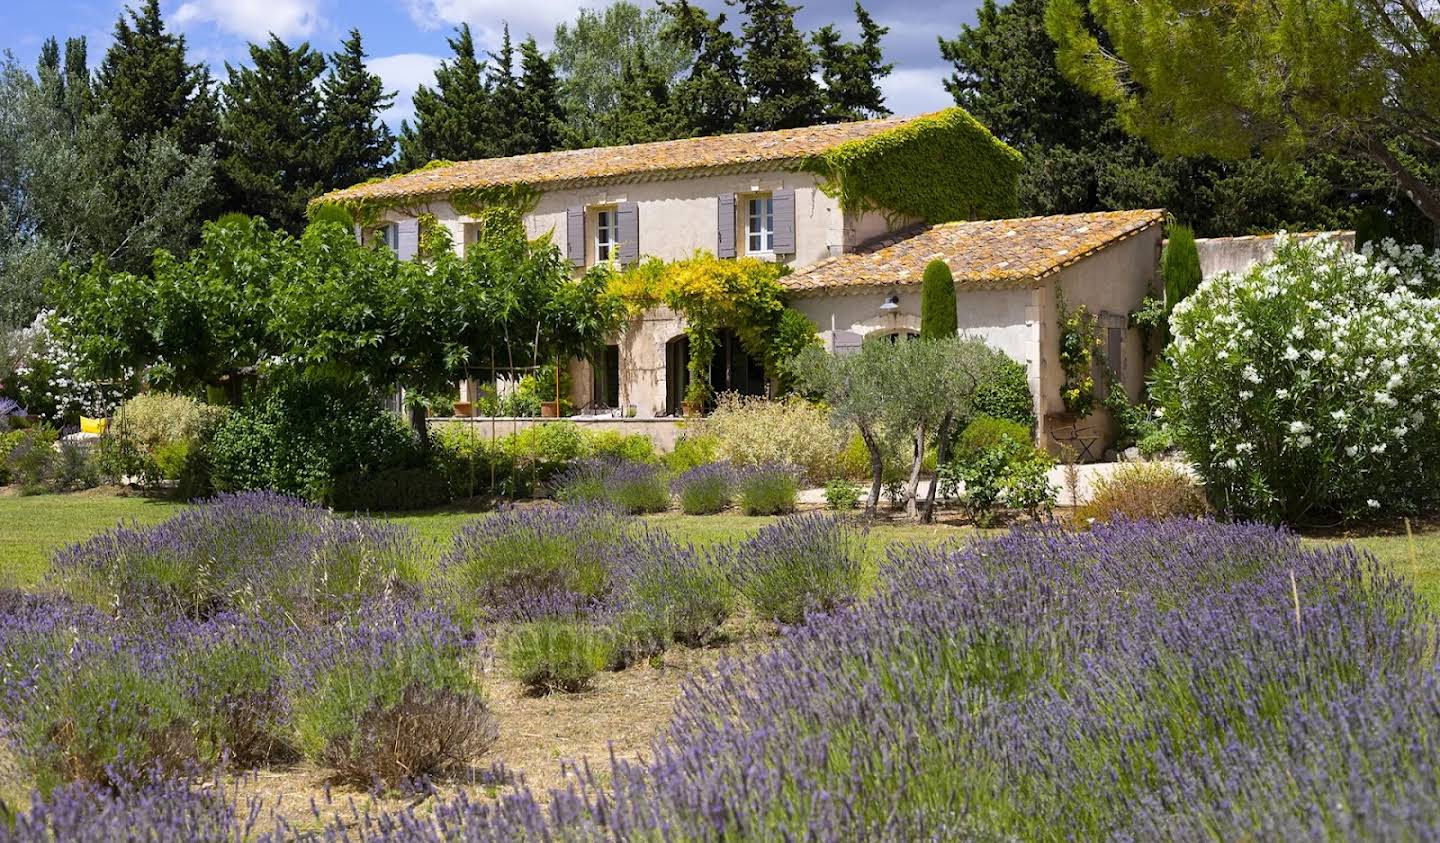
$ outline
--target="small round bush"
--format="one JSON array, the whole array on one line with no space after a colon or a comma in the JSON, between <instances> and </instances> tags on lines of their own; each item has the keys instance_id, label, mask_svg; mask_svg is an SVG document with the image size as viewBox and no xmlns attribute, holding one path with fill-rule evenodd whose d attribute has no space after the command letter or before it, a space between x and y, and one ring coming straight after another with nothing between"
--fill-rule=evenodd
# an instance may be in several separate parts
<instances>
[{"instance_id":1,"label":"small round bush","mask_svg":"<svg viewBox=\"0 0 1440 843\"><path fill-rule=\"evenodd\" d=\"M542 695L557 691L571 693L587 690L596 674L605 669L614 657L614 644L609 632L578 619L546 618L519 625L509 630L502 639L500 649L510 674L524 685L531 694Z\"/></svg>"},{"instance_id":2,"label":"small round bush","mask_svg":"<svg viewBox=\"0 0 1440 843\"><path fill-rule=\"evenodd\" d=\"M833 480L826 484L824 491L827 505L831 510L840 511L854 509L858 504L858 498L859 490L853 482L848 480Z\"/></svg>"},{"instance_id":3,"label":"small round bush","mask_svg":"<svg viewBox=\"0 0 1440 843\"><path fill-rule=\"evenodd\" d=\"M671 503L663 466L657 464L607 458L589 458L578 460L554 478L555 498L568 503L606 503L624 512L635 514L666 511Z\"/></svg>"},{"instance_id":4,"label":"small round bush","mask_svg":"<svg viewBox=\"0 0 1440 843\"><path fill-rule=\"evenodd\" d=\"M973 401L973 406L975 414L1012 421L1030 430L1035 426L1034 399L1030 388L1028 371L1025 365L1007 356L998 355L997 364L977 386Z\"/></svg>"},{"instance_id":5,"label":"small round bush","mask_svg":"<svg viewBox=\"0 0 1440 843\"><path fill-rule=\"evenodd\" d=\"M697 467L719 461L720 442L718 438L712 435L682 434L677 440L673 450L663 459L672 472L678 475Z\"/></svg>"},{"instance_id":6,"label":"small round bush","mask_svg":"<svg viewBox=\"0 0 1440 843\"><path fill-rule=\"evenodd\" d=\"M464 640L458 629L439 614L402 612L364 614L307 649L294 684L293 710L299 745L307 758L332 770L337 780L368 787L378 780L395 787L422 777L464 770L478 760L498 738L498 729L483 692L465 658Z\"/></svg>"},{"instance_id":7,"label":"small round bush","mask_svg":"<svg viewBox=\"0 0 1440 843\"><path fill-rule=\"evenodd\" d=\"M585 601L597 602L607 596L611 585L608 567L612 550L628 520L621 513L604 505L591 504L555 507L509 508L472 522L457 534L448 553L441 560L433 584L441 601L463 623L509 611L508 607L520 600L548 599L555 595L574 595Z\"/></svg>"},{"instance_id":8,"label":"small round bush","mask_svg":"<svg viewBox=\"0 0 1440 843\"><path fill-rule=\"evenodd\" d=\"M587 456L646 463L656 462L658 458L655 452L654 444L649 436L642 434L622 434L617 431L607 430L587 433L584 439L583 451Z\"/></svg>"},{"instance_id":9,"label":"small round bush","mask_svg":"<svg viewBox=\"0 0 1440 843\"><path fill-rule=\"evenodd\" d=\"M746 515L781 515L795 512L799 488L798 471L792 466L774 463L748 467L740 470L737 482L740 509Z\"/></svg>"},{"instance_id":10,"label":"small round bush","mask_svg":"<svg viewBox=\"0 0 1440 843\"><path fill-rule=\"evenodd\" d=\"M982 415L975 418L961 431L955 443L952 458L959 462L974 461L982 453L994 448L1004 446L1017 457L1028 455L1033 443L1033 437L1028 427L1015 421Z\"/></svg>"},{"instance_id":11,"label":"small round bush","mask_svg":"<svg viewBox=\"0 0 1440 843\"><path fill-rule=\"evenodd\" d=\"M707 644L733 609L733 591L727 576L728 561L712 552L677 542L664 533L647 529L637 534L626 536L617 549L614 569L618 584L617 607L628 619L626 631L643 639L640 644L655 641L662 645L671 641L692 646Z\"/></svg>"},{"instance_id":12,"label":"small round bush","mask_svg":"<svg viewBox=\"0 0 1440 843\"><path fill-rule=\"evenodd\" d=\"M1199 517L1207 514L1209 508L1203 489L1189 472L1169 463L1128 463L1118 467L1112 475L1099 477L1094 481L1089 502L1077 512L1077 520L1083 523L1093 521L1104 522L1116 519L1160 519L1176 517Z\"/></svg>"},{"instance_id":13,"label":"small round bush","mask_svg":"<svg viewBox=\"0 0 1440 843\"><path fill-rule=\"evenodd\" d=\"M695 467L677 476L671 485L679 500L682 512L691 515L701 515L718 513L729 507L733 499L736 476L734 468L727 463L710 463Z\"/></svg>"},{"instance_id":14,"label":"small round bush","mask_svg":"<svg viewBox=\"0 0 1440 843\"><path fill-rule=\"evenodd\" d=\"M1171 321L1174 338L1157 373L1154 392L1177 442L1198 472L1213 503L1227 514L1270 521L1360 517L1377 512L1412 512L1440 500L1440 485L1417 480L1440 475L1440 300L1425 294L1427 279L1440 275L1440 257L1387 244L1375 253L1357 254L1329 239L1297 240L1281 235L1272 259L1241 274L1225 273L1206 280L1174 310Z\"/></svg>"},{"instance_id":15,"label":"small round bush","mask_svg":"<svg viewBox=\"0 0 1440 843\"><path fill-rule=\"evenodd\" d=\"M101 442L101 460L106 472L115 476L132 475L149 484L165 481L183 482L187 496L208 493L210 481L207 450L214 433L229 413L225 408L210 406L186 396L152 392L128 400L117 409Z\"/></svg>"},{"instance_id":16,"label":"small round bush","mask_svg":"<svg viewBox=\"0 0 1440 843\"><path fill-rule=\"evenodd\" d=\"M720 456L738 467L750 467L778 463L794 466L809 479L820 483L833 476L837 465L837 456L845 444L845 434L831 424L829 408L794 395L784 400L771 400L757 396L740 396L728 393L719 396L715 410L698 423L700 432L718 439Z\"/></svg>"},{"instance_id":17,"label":"small round bush","mask_svg":"<svg viewBox=\"0 0 1440 843\"><path fill-rule=\"evenodd\" d=\"M815 514L789 517L762 529L738 547L733 564L739 588L761 618L787 624L800 623L810 612L827 612L849 603L858 596L862 583L866 555L867 533L864 528L831 516Z\"/></svg>"}]
</instances>

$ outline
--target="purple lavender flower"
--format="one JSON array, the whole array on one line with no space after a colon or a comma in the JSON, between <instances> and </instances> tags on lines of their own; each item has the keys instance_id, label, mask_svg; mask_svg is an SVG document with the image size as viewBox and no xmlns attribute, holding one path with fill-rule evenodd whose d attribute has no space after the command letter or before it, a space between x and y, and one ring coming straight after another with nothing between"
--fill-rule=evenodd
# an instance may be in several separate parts
<instances>
[{"instance_id":1,"label":"purple lavender flower","mask_svg":"<svg viewBox=\"0 0 1440 843\"><path fill-rule=\"evenodd\" d=\"M556 490L556 498L567 503L604 503L631 514L665 511L669 508L670 498L666 483L664 467L657 464L607 457L578 459L555 478L552 484Z\"/></svg>"},{"instance_id":2,"label":"purple lavender flower","mask_svg":"<svg viewBox=\"0 0 1440 843\"><path fill-rule=\"evenodd\" d=\"M685 514L698 515L718 513L729 507L734 496L734 488L737 481L737 470L727 462L702 464L681 474L672 481L672 489L679 498L681 509Z\"/></svg>"}]
</instances>

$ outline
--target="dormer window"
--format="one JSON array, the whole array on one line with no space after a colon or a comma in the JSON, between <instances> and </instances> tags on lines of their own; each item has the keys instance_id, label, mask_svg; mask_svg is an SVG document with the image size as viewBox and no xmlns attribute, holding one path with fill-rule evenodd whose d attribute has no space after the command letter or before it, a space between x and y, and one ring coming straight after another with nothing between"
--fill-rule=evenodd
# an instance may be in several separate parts
<instances>
[{"instance_id":1,"label":"dormer window","mask_svg":"<svg viewBox=\"0 0 1440 843\"><path fill-rule=\"evenodd\" d=\"M619 234L616 209L608 208L596 211L596 224L595 251L597 262L607 262L615 257L619 242Z\"/></svg>"},{"instance_id":2,"label":"dormer window","mask_svg":"<svg viewBox=\"0 0 1440 843\"><path fill-rule=\"evenodd\" d=\"M774 231L775 225L773 196L769 194L751 196L747 201L747 254L771 254L774 250Z\"/></svg>"}]
</instances>

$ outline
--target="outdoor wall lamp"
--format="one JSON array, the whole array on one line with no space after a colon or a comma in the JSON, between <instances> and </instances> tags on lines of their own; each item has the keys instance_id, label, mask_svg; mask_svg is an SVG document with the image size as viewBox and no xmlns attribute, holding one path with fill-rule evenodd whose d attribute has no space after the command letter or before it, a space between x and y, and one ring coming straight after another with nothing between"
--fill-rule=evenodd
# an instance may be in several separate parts
<instances>
[{"instance_id":1,"label":"outdoor wall lamp","mask_svg":"<svg viewBox=\"0 0 1440 843\"><path fill-rule=\"evenodd\" d=\"M898 294L891 294L886 297L884 301L879 307L879 311L883 313L892 313L898 310L900 306Z\"/></svg>"}]
</instances>

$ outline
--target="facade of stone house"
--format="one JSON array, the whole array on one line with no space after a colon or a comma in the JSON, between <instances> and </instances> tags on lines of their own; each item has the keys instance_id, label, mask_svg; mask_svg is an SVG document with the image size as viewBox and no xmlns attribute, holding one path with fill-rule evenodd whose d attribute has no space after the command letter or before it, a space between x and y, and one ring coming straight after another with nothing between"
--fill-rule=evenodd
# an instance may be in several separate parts
<instances>
[{"instance_id":1,"label":"facade of stone house","mask_svg":"<svg viewBox=\"0 0 1440 843\"><path fill-rule=\"evenodd\" d=\"M1138 387L1144 362L1128 358L1138 346L1122 321L1153 283L1162 218L1159 212L928 224L905 190L874 189L864 202L843 201L848 188L816 161L872 143L889 172L904 172L918 195L937 185L954 185L958 199L968 184L1012 186L1017 155L957 109L932 115L443 164L327 195L319 200L367 210L361 237L382 239L404 259L416 255L422 215L447 228L458 250L475 242L487 201L519 203L528 235L552 238L578 272L605 261L625 266L648 256L672 261L705 250L723 258L752 257L786 264L791 303L831 337L918 331L918 282L929 259L943 256L955 271L962 328L983 337L1028 366L1040 417L1058 402L1053 349L1055 284L1062 286L1068 301L1089 305L1115 331L1126 358L1125 381ZM679 413L688 353L683 316L658 307L629 322L592 363L572 361L570 402L592 415L672 416ZM715 390L762 394L766 387L763 371L732 336L723 335L711 374ZM996 206L958 201L945 208L949 219L994 216ZM951 140L965 131L968 155L926 154L924 145Z\"/></svg>"}]
</instances>

